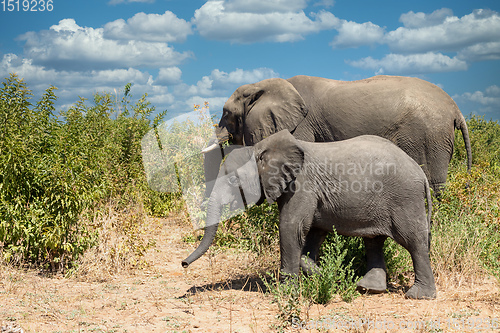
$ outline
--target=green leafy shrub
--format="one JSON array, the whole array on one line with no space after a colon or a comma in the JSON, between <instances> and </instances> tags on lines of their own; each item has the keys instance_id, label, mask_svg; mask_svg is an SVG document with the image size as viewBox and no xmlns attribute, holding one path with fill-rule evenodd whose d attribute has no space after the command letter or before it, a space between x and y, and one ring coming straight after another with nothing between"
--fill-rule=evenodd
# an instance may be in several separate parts
<instances>
[{"instance_id":1,"label":"green leafy shrub","mask_svg":"<svg viewBox=\"0 0 500 333\"><path fill-rule=\"evenodd\" d=\"M143 204L148 213L163 214L175 207L176 194L159 194L148 188L143 170L141 152L141 140L144 134L152 128L149 116L154 110L144 96L133 106L130 102L130 85L126 85L123 99L119 101L110 94L95 94L92 105L87 105L85 100L81 99L66 111L55 114L55 87L49 87L39 101L33 105L30 100L32 94L23 80L12 74L2 84L0 91L0 177L0 251L4 260L27 264L43 265L54 269L63 268L71 264L86 250L98 241L99 232L96 226L81 221L94 221L92 217L111 202L118 209L124 210L131 204ZM91 215L82 220L82 214Z\"/></svg>"},{"instance_id":2,"label":"green leafy shrub","mask_svg":"<svg viewBox=\"0 0 500 333\"><path fill-rule=\"evenodd\" d=\"M474 116L467 121L470 134L473 158L473 166L469 175L466 170L465 163L466 156L463 148L463 141L460 134L456 133L455 141L457 146L450 164L447 185L440 202L436 203L433 230L433 239L431 249L431 258L438 277L458 283L476 278L491 273L500 278L500 198L500 123L493 121L486 121L481 117Z\"/></svg>"},{"instance_id":3,"label":"green leafy shrub","mask_svg":"<svg viewBox=\"0 0 500 333\"><path fill-rule=\"evenodd\" d=\"M12 75L2 83L0 90L0 120L2 127L0 138L0 240L4 259L9 260L36 262L44 261L54 265L70 260L90 246L92 239L91 235L78 225L79 215L85 204L81 191L81 185L76 181L72 170L63 165L58 147L61 143L60 133L62 125L54 116L55 87L49 87L38 103L34 107L30 102L31 94L23 80Z\"/></svg>"},{"instance_id":4,"label":"green leafy shrub","mask_svg":"<svg viewBox=\"0 0 500 333\"><path fill-rule=\"evenodd\" d=\"M322 254L318 264L319 268L313 274L306 276L302 274L297 277L287 276L281 281L274 276L269 274L269 280L263 279L268 292L272 295L279 308L279 313L282 324L287 325L291 323L295 320L301 320L300 317L304 308L308 308L313 304L328 304L336 294L344 301L349 302L353 300L358 294L356 290L356 283L358 279L352 266L352 260L348 263L344 265L348 251L345 243L345 239L333 231L330 241L323 244L321 248Z\"/></svg>"},{"instance_id":5,"label":"green leafy shrub","mask_svg":"<svg viewBox=\"0 0 500 333\"><path fill-rule=\"evenodd\" d=\"M348 250L345 237L342 237L333 231L330 241L323 244L321 249L322 255L319 260L319 270L305 281L305 297L312 300L314 303L323 304L329 303L334 295L339 295L344 301L349 302L353 300L357 294L356 291L356 283L358 279L352 266L354 258L346 264L345 260L347 256Z\"/></svg>"}]
</instances>

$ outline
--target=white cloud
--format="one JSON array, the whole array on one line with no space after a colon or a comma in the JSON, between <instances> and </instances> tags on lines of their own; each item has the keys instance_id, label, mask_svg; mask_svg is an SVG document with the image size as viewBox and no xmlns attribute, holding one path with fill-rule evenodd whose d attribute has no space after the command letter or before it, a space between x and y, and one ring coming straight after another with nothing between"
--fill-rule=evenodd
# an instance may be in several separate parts
<instances>
[{"instance_id":1,"label":"white cloud","mask_svg":"<svg viewBox=\"0 0 500 333\"><path fill-rule=\"evenodd\" d=\"M343 20L341 24L337 29L339 33L334 39L330 45L334 48L345 48L358 47L364 45L371 45L381 42L384 36L385 29L371 22L359 23Z\"/></svg>"},{"instance_id":2,"label":"white cloud","mask_svg":"<svg viewBox=\"0 0 500 333\"><path fill-rule=\"evenodd\" d=\"M177 67L169 67L167 68L161 68L160 67L158 76L154 83L158 85L162 85L169 86L173 85L178 84L181 82L182 71Z\"/></svg>"},{"instance_id":3,"label":"white cloud","mask_svg":"<svg viewBox=\"0 0 500 333\"><path fill-rule=\"evenodd\" d=\"M19 37L26 42L24 48L26 56L33 59L34 63L57 69L63 69L82 70L96 68L122 68L148 66L175 66L192 56L189 52L179 53L165 43L153 42L146 42L131 40L127 42L120 42L103 38L103 28L79 27L73 19L65 19L53 26L47 31L29 32Z\"/></svg>"},{"instance_id":4,"label":"white cloud","mask_svg":"<svg viewBox=\"0 0 500 333\"><path fill-rule=\"evenodd\" d=\"M91 79L92 83L103 84L107 85L120 86L129 82L142 83L147 82L150 76L148 73L139 71L139 70L132 68L126 69L119 69L91 71L85 76Z\"/></svg>"},{"instance_id":5,"label":"white cloud","mask_svg":"<svg viewBox=\"0 0 500 333\"><path fill-rule=\"evenodd\" d=\"M246 4L242 1L217 1L207 1L201 8L195 11L193 22L197 27L200 35L208 39L225 40L237 43L248 43L265 41L278 42L290 42L303 39L305 35L336 27L341 21L331 13L324 11L311 14L312 19L299 9L304 6L304 1L295 0L287 7L284 2L264 1L271 4L256 11L256 0L250 1Z\"/></svg>"},{"instance_id":6,"label":"white cloud","mask_svg":"<svg viewBox=\"0 0 500 333\"><path fill-rule=\"evenodd\" d=\"M363 45L386 44L392 52L381 59L365 58L355 61L346 61L350 65L361 68L372 69L377 73L398 74L417 74L452 71L467 70L471 62L500 59L500 16L498 12L482 9L475 10L471 13L460 18L455 16L450 9L442 8L428 14L420 12L416 13L411 11L400 16L400 20L404 26L384 34L384 29L370 22L361 24L342 20L338 29L339 33L330 45L334 48L357 47Z\"/></svg>"},{"instance_id":7,"label":"white cloud","mask_svg":"<svg viewBox=\"0 0 500 333\"><path fill-rule=\"evenodd\" d=\"M209 76L204 76L194 85L188 85L184 83L175 87L176 95L180 96L187 97L195 95L209 96L213 96L217 93L213 89L213 79Z\"/></svg>"},{"instance_id":8,"label":"white cloud","mask_svg":"<svg viewBox=\"0 0 500 333\"><path fill-rule=\"evenodd\" d=\"M196 95L198 99L220 99L225 98L226 101L238 86L245 84L257 82L268 78L279 77L279 74L272 70L267 68L257 68L259 69L247 70L237 69L229 73L216 69L213 70L210 75L204 76L194 85L188 85L184 83L178 85L174 87L174 93L178 98L188 100L191 104L191 98Z\"/></svg>"},{"instance_id":9,"label":"white cloud","mask_svg":"<svg viewBox=\"0 0 500 333\"><path fill-rule=\"evenodd\" d=\"M435 11L430 14L428 14L421 12L415 13L411 11L400 16L400 22L402 22L406 28L412 29L425 27L434 26L444 23L447 17L453 16L453 11L447 8L443 8Z\"/></svg>"},{"instance_id":10,"label":"white cloud","mask_svg":"<svg viewBox=\"0 0 500 333\"><path fill-rule=\"evenodd\" d=\"M270 78L279 77L277 73L271 69L265 68L260 68L252 70L247 70L237 69L229 73L227 73L218 69L213 70L210 76L214 82L215 87L220 87L225 88L229 86L241 85L251 83L257 82L262 80Z\"/></svg>"},{"instance_id":11,"label":"white cloud","mask_svg":"<svg viewBox=\"0 0 500 333\"><path fill-rule=\"evenodd\" d=\"M486 88L485 91L466 92L459 95L454 95L452 98L459 104L467 105L468 109L472 109L476 113L480 114L498 112L500 111L500 87L496 85L493 85Z\"/></svg>"},{"instance_id":12,"label":"white cloud","mask_svg":"<svg viewBox=\"0 0 500 333\"><path fill-rule=\"evenodd\" d=\"M184 101L184 107L188 110L193 109L194 105L203 105L205 101L209 103L210 114L213 115L217 113L222 113L223 107L229 96L217 97L194 96L193 96Z\"/></svg>"},{"instance_id":13,"label":"white cloud","mask_svg":"<svg viewBox=\"0 0 500 333\"><path fill-rule=\"evenodd\" d=\"M103 37L108 39L123 40L131 40L157 42L181 42L185 41L188 35L192 34L191 23L179 18L173 12L167 11L163 14L152 14L138 13L127 20L119 19L108 23L104 26Z\"/></svg>"},{"instance_id":14,"label":"white cloud","mask_svg":"<svg viewBox=\"0 0 500 333\"><path fill-rule=\"evenodd\" d=\"M81 87L110 86L115 87L129 82L146 83L149 78L149 74L133 68L124 69L102 70L92 70L79 72L75 71L65 71L67 70L58 71L54 69L48 69L43 66L34 65L31 59L22 58L13 54L5 54L0 62L0 75L4 77L11 73L16 73L21 77L36 84L40 84L47 85L56 82L61 86L68 87Z\"/></svg>"},{"instance_id":15,"label":"white cloud","mask_svg":"<svg viewBox=\"0 0 500 333\"><path fill-rule=\"evenodd\" d=\"M500 107L500 87L495 85L486 88L485 92L480 91L476 91L472 93L468 92L461 95L461 98L465 99L469 101L478 103L485 106L496 106Z\"/></svg>"},{"instance_id":16,"label":"white cloud","mask_svg":"<svg viewBox=\"0 0 500 333\"><path fill-rule=\"evenodd\" d=\"M403 19L408 24L410 20L412 28L402 27L388 33L385 38L385 41L393 52L402 53L420 53L432 51L458 51L464 48L480 43L495 42L500 39L500 15L496 12L480 9L460 18L453 16L446 16L442 23L435 25L431 25L423 24L429 21L424 18L419 24L409 19L412 15Z\"/></svg>"},{"instance_id":17,"label":"white cloud","mask_svg":"<svg viewBox=\"0 0 500 333\"><path fill-rule=\"evenodd\" d=\"M90 99L95 92L111 92L122 89L126 83L130 82L136 85L146 85L150 79L150 75L146 72L143 72L133 68L124 69L76 71L58 70L47 68L43 66L35 65L31 59L23 58L13 54L6 54L0 60L0 77L6 77L11 73L15 73L20 77L24 78L36 95L41 94L49 85L53 85L59 88L56 94L62 104L69 105L77 101L79 95Z\"/></svg>"},{"instance_id":18,"label":"white cloud","mask_svg":"<svg viewBox=\"0 0 500 333\"><path fill-rule=\"evenodd\" d=\"M162 106L164 107L169 106L176 102L176 98L173 94L166 91L162 92L160 92L152 93L150 87L144 87L140 90L144 90L146 91L143 91L148 93L148 101L150 101L152 105L157 106ZM181 109L181 111L185 111L189 109ZM156 109L159 111L163 111L164 110ZM166 108L169 109L169 107Z\"/></svg>"},{"instance_id":19,"label":"white cloud","mask_svg":"<svg viewBox=\"0 0 500 333\"><path fill-rule=\"evenodd\" d=\"M500 42L489 42L487 43L479 43L465 48L458 53L457 57L464 60L469 61L473 61L498 60L500 59Z\"/></svg>"},{"instance_id":20,"label":"white cloud","mask_svg":"<svg viewBox=\"0 0 500 333\"><path fill-rule=\"evenodd\" d=\"M500 87L495 85L491 86L486 89L486 94L493 96L500 97Z\"/></svg>"},{"instance_id":21,"label":"white cloud","mask_svg":"<svg viewBox=\"0 0 500 333\"><path fill-rule=\"evenodd\" d=\"M424 54L403 55L399 54L389 54L381 59L374 59L370 57L355 61L348 61L349 64L355 67L374 70L378 74L416 74L442 72L467 70L468 67L466 62L455 57L451 58L445 55L438 53L429 52Z\"/></svg>"}]
</instances>

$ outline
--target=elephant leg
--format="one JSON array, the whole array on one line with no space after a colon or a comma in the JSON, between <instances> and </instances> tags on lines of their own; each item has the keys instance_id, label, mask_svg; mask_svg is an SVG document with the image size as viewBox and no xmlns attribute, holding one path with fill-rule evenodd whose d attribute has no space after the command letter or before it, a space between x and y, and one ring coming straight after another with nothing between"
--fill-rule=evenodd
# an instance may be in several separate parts
<instances>
[{"instance_id":1,"label":"elephant leg","mask_svg":"<svg viewBox=\"0 0 500 333\"><path fill-rule=\"evenodd\" d=\"M377 236L373 238L364 238L365 247L367 263L367 272L362 279L358 281L357 285L358 289L371 293L380 293L385 292L387 288L386 277L386 268L384 259L383 248L384 243L387 237L385 236Z\"/></svg>"},{"instance_id":2,"label":"elephant leg","mask_svg":"<svg viewBox=\"0 0 500 333\"><path fill-rule=\"evenodd\" d=\"M415 281L413 286L406 292L405 297L413 299L432 299L436 298L436 289L428 252L427 247L422 245L417 249L415 249L410 253L412 258L414 268L415 276Z\"/></svg>"},{"instance_id":3,"label":"elephant leg","mask_svg":"<svg viewBox=\"0 0 500 333\"><path fill-rule=\"evenodd\" d=\"M447 174L448 172L448 163L445 165L437 163L437 166L433 166L429 168L430 170L430 175L429 184L434 192L434 196L439 200L441 197L441 195L445 188ZM440 165L442 167L437 167Z\"/></svg>"},{"instance_id":4,"label":"elephant leg","mask_svg":"<svg viewBox=\"0 0 500 333\"><path fill-rule=\"evenodd\" d=\"M298 275L300 263L301 247L299 243L299 237L302 237L298 233L297 227L289 223L284 223L280 222L279 232L280 234L280 243L281 265L281 272L287 274Z\"/></svg>"},{"instance_id":5,"label":"elephant leg","mask_svg":"<svg viewBox=\"0 0 500 333\"><path fill-rule=\"evenodd\" d=\"M407 236L405 241L397 241L409 251L412 259L415 275L415 281L413 286L407 291L405 295L407 298L418 299L434 299L436 296L436 290L434 278L430 262L429 253L429 243L428 238L430 233L426 230L419 233L414 232Z\"/></svg>"},{"instance_id":6,"label":"elephant leg","mask_svg":"<svg viewBox=\"0 0 500 333\"><path fill-rule=\"evenodd\" d=\"M318 269L317 262L320 247L326 237L328 232L317 228L311 228L307 234L305 244L302 253L300 264L300 266L304 272L308 275L312 274L316 270Z\"/></svg>"},{"instance_id":7,"label":"elephant leg","mask_svg":"<svg viewBox=\"0 0 500 333\"><path fill-rule=\"evenodd\" d=\"M306 236L312 224L315 209L317 204L314 198L310 197L306 197L299 195L294 195L290 197L281 198L278 201L278 206L280 213L279 235L280 239L281 271L287 274L298 275L300 266L301 256L306 240Z\"/></svg>"}]
</instances>

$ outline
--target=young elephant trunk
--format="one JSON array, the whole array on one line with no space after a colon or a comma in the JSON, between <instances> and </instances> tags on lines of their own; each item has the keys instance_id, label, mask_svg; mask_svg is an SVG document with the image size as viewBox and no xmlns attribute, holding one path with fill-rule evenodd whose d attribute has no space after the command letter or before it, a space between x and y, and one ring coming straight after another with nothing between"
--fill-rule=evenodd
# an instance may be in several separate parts
<instances>
[{"instance_id":1,"label":"young elephant trunk","mask_svg":"<svg viewBox=\"0 0 500 333\"><path fill-rule=\"evenodd\" d=\"M208 249L211 245L215 237L218 228L221 211L221 207L220 203L216 202L210 198L208 205L208 210L206 226L205 230L204 235L198 247L186 259L182 261L182 267L186 268L193 262L202 256Z\"/></svg>"}]
</instances>

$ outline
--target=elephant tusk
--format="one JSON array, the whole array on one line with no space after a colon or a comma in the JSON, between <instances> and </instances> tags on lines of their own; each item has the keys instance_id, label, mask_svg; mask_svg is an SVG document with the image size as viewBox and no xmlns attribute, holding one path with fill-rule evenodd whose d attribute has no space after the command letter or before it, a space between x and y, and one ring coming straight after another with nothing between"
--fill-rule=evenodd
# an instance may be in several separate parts
<instances>
[{"instance_id":1,"label":"elephant tusk","mask_svg":"<svg viewBox=\"0 0 500 333\"><path fill-rule=\"evenodd\" d=\"M215 143L201 150L202 153L204 154L215 149L219 146L217 143Z\"/></svg>"}]
</instances>

